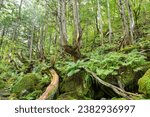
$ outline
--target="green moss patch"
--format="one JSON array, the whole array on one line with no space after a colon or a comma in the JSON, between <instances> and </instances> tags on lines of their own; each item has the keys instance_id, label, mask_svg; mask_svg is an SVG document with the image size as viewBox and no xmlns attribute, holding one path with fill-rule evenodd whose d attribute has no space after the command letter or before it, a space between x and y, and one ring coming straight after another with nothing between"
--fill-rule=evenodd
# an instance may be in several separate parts
<instances>
[{"instance_id":1,"label":"green moss patch","mask_svg":"<svg viewBox=\"0 0 150 117\"><path fill-rule=\"evenodd\" d=\"M4 81L0 79L0 89L4 88L5 86L5 82Z\"/></svg>"},{"instance_id":2,"label":"green moss patch","mask_svg":"<svg viewBox=\"0 0 150 117\"><path fill-rule=\"evenodd\" d=\"M12 88L12 92L15 93L19 94L20 93L25 90L29 91L30 89L31 91L36 89L36 85L38 84L39 80L37 76L36 75L36 74L29 73L27 74L15 83L15 84Z\"/></svg>"},{"instance_id":3,"label":"green moss patch","mask_svg":"<svg viewBox=\"0 0 150 117\"><path fill-rule=\"evenodd\" d=\"M150 97L150 68L144 75L143 77L139 79L138 83L139 87L138 91L141 93L145 94L146 96Z\"/></svg>"}]
</instances>

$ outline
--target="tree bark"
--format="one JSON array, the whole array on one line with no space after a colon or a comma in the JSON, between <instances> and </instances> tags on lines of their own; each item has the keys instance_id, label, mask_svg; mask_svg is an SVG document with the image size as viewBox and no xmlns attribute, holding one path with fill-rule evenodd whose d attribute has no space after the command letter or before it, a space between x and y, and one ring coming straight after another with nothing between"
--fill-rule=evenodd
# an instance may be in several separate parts
<instances>
[{"instance_id":1,"label":"tree bark","mask_svg":"<svg viewBox=\"0 0 150 117\"><path fill-rule=\"evenodd\" d=\"M0 3L0 11L3 6L3 4L4 0L1 0Z\"/></svg>"},{"instance_id":2,"label":"tree bark","mask_svg":"<svg viewBox=\"0 0 150 117\"><path fill-rule=\"evenodd\" d=\"M33 46L34 34L34 24L32 27L32 34L30 40L30 44L29 55L29 59L31 63L32 60L32 54Z\"/></svg>"},{"instance_id":3,"label":"tree bark","mask_svg":"<svg viewBox=\"0 0 150 117\"><path fill-rule=\"evenodd\" d=\"M22 8L23 0L21 0L20 3L18 11L18 13L15 23L13 35L13 40L16 40L19 34L19 30L21 22L21 10Z\"/></svg>"},{"instance_id":4,"label":"tree bark","mask_svg":"<svg viewBox=\"0 0 150 117\"><path fill-rule=\"evenodd\" d=\"M82 32L80 27L80 23L78 11L78 7L77 5L78 1L73 1L73 8L74 24L74 37L73 42L74 40L74 44L73 46L69 46L68 44L67 37L66 20L66 4L65 0L58 0L58 20L59 24L60 38L60 43L61 47L65 50L64 51L71 55L74 59L74 61L76 61L81 57L80 50L80 40L82 35L81 31Z\"/></svg>"},{"instance_id":5,"label":"tree bark","mask_svg":"<svg viewBox=\"0 0 150 117\"><path fill-rule=\"evenodd\" d=\"M128 10L128 17L129 21L130 33L130 44L133 44L134 42L134 35L133 35L135 23L134 22L133 11L132 13L131 5L129 1L130 0L125 0L126 6Z\"/></svg>"},{"instance_id":6,"label":"tree bark","mask_svg":"<svg viewBox=\"0 0 150 117\"><path fill-rule=\"evenodd\" d=\"M122 43L121 41L121 45L125 45L123 46L129 45L134 43L134 37L133 32L134 34L134 28L135 24L134 22L133 11L132 11L130 2L127 0L118 0L118 5L119 7L122 20L124 29L124 37ZM126 10L127 8L127 12L128 18L126 15Z\"/></svg>"},{"instance_id":7,"label":"tree bark","mask_svg":"<svg viewBox=\"0 0 150 117\"><path fill-rule=\"evenodd\" d=\"M44 30L44 25L42 20L42 26L40 30L40 34L39 47L39 56L41 61L44 60L45 56L44 58L44 46L43 48L44 42L43 44L44 40L44 34L43 36Z\"/></svg>"},{"instance_id":8,"label":"tree bark","mask_svg":"<svg viewBox=\"0 0 150 117\"><path fill-rule=\"evenodd\" d=\"M107 0L107 6L108 18L109 31L109 42L111 45L112 39L111 40L112 37L112 33L111 22L110 9L110 5L109 0Z\"/></svg>"},{"instance_id":9,"label":"tree bark","mask_svg":"<svg viewBox=\"0 0 150 117\"><path fill-rule=\"evenodd\" d=\"M97 13L97 26L99 30L99 34L101 39L101 44L103 47L104 42L103 41L103 20L101 14L101 5L99 0L97 0L97 10L98 8Z\"/></svg>"},{"instance_id":10,"label":"tree bark","mask_svg":"<svg viewBox=\"0 0 150 117\"><path fill-rule=\"evenodd\" d=\"M62 47L67 45L67 36L66 21L66 4L65 0L58 0L58 18L59 24L60 38L60 44Z\"/></svg>"},{"instance_id":11,"label":"tree bark","mask_svg":"<svg viewBox=\"0 0 150 117\"><path fill-rule=\"evenodd\" d=\"M123 27L123 29L124 37L122 41L121 46L124 45L128 45L129 43L129 36L130 38L129 33L129 29L128 22L126 17L125 6L124 2L122 0L118 0L118 4L119 8L122 21Z\"/></svg>"},{"instance_id":12,"label":"tree bark","mask_svg":"<svg viewBox=\"0 0 150 117\"><path fill-rule=\"evenodd\" d=\"M1 47L2 46L5 34L6 28L4 25L1 35L0 46Z\"/></svg>"},{"instance_id":13,"label":"tree bark","mask_svg":"<svg viewBox=\"0 0 150 117\"><path fill-rule=\"evenodd\" d=\"M75 50L78 54L79 58L77 59L79 59L81 55L80 50L80 46L82 34L82 30L80 25L79 12L79 5L78 0L72 0L73 4L73 9L74 23L74 34L73 41L73 45L75 45Z\"/></svg>"}]
</instances>

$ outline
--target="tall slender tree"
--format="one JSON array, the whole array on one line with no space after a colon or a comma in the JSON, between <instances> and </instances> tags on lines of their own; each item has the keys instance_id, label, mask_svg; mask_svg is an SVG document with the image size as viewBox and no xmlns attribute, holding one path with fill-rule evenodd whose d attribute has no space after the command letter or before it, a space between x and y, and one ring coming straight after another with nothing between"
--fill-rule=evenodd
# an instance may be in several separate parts
<instances>
[{"instance_id":1,"label":"tall slender tree","mask_svg":"<svg viewBox=\"0 0 150 117\"><path fill-rule=\"evenodd\" d=\"M67 36L66 21L66 0L58 0L58 16L59 24L60 38L60 44L62 47L67 45Z\"/></svg>"},{"instance_id":2,"label":"tall slender tree","mask_svg":"<svg viewBox=\"0 0 150 117\"><path fill-rule=\"evenodd\" d=\"M107 7L108 19L109 31L109 43L113 42L112 41L112 31L111 22L110 9L110 4L109 0L107 0Z\"/></svg>"},{"instance_id":3,"label":"tall slender tree","mask_svg":"<svg viewBox=\"0 0 150 117\"><path fill-rule=\"evenodd\" d=\"M78 54L80 57L80 46L82 34L82 30L80 25L79 10L79 4L78 0L72 0L73 4L73 11L74 21L73 19L74 23L74 38L73 36L74 40L73 38L73 44L75 45L75 49L77 50L75 50Z\"/></svg>"},{"instance_id":4,"label":"tall slender tree","mask_svg":"<svg viewBox=\"0 0 150 117\"><path fill-rule=\"evenodd\" d=\"M99 33L101 40L101 45L103 45L104 44L103 39L103 21L101 13L101 4L99 0L97 0L97 10L98 8L97 13L97 25Z\"/></svg>"}]
</instances>

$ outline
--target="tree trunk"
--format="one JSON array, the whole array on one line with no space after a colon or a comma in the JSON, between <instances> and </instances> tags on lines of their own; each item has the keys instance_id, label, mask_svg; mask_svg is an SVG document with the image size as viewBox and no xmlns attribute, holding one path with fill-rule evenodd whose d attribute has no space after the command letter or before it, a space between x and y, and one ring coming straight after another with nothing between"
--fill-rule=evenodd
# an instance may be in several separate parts
<instances>
[{"instance_id":1,"label":"tree trunk","mask_svg":"<svg viewBox=\"0 0 150 117\"><path fill-rule=\"evenodd\" d=\"M43 36L44 30L44 25L42 21L42 26L40 30L40 34L39 47L39 56L41 61L43 61L45 57L44 56L44 50L43 46L44 42L43 44L44 40L44 34Z\"/></svg>"},{"instance_id":2,"label":"tree trunk","mask_svg":"<svg viewBox=\"0 0 150 117\"><path fill-rule=\"evenodd\" d=\"M111 21L110 11L110 7L109 3L110 5L109 0L107 0L107 7L108 15L108 19L109 31L109 42L111 45L112 40L111 37L112 39L112 34Z\"/></svg>"},{"instance_id":3,"label":"tree trunk","mask_svg":"<svg viewBox=\"0 0 150 117\"><path fill-rule=\"evenodd\" d=\"M121 18L122 19L123 27L124 37L122 42L121 45L128 45L129 43L129 29L128 22L126 17L125 8L124 2L122 0L118 0L118 4L120 12Z\"/></svg>"},{"instance_id":4,"label":"tree trunk","mask_svg":"<svg viewBox=\"0 0 150 117\"><path fill-rule=\"evenodd\" d=\"M4 25L1 35L0 46L1 47L2 46L5 34L6 28Z\"/></svg>"},{"instance_id":5,"label":"tree trunk","mask_svg":"<svg viewBox=\"0 0 150 117\"><path fill-rule=\"evenodd\" d=\"M66 3L65 1L67 0L58 0L58 20L59 24L60 38L60 43L61 49L62 47L64 51L69 54L74 58L74 61L77 61L80 57L80 53L79 48L80 44L79 44L81 36L80 30L79 26L80 28L79 22L79 18L78 14L74 14L74 19L75 17L76 15L77 17L78 18L73 20L75 21L73 22L79 25L75 26L74 24L75 30L75 33L73 33L77 36L73 36L76 38L74 42L75 42L74 46L70 46L68 45L67 36L66 21ZM78 11L78 10L77 6L74 5L77 5L77 1L75 2L76 1L72 1L76 3L73 3L73 9L74 12L73 13L79 12ZM74 11L75 9L77 10L75 11Z\"/></svg>"},{"instance_id":6,"label":"tree trunk","mask_svg":"<svg viewBox=\"0 0 150 117\"><path fill-rule=\"evenodd\" d=\"M79 58L77 59L79 59L81 55L80 50L80 46L82 34L82 30L80 25L79 12L78 0L74 0L72 1L73 3L73 9L74 23L74 34L73 41L73 45L75 45L75 50L78 54Z\"/></svg>"},{"instance_id":7,"label":"tree trunk","mask_svg":"<svg viewBox=\"0 0 150 117\"><path fill-rule=\"evenodd\" d=\"M4 0L1 0L0 3L0 11L3 6L3 4Z\"/></svg>"},{"instance_id":8,"label":"tree trunk","mask_svg":"<svg viewBox=\"0 0 150 117\"><path fill-rule=\"evenodd\" d=\"M21 0L20 3L19 8L18 19L21 20L21 11L23 0Z\"/></svg>"},{"instance_id":9,"label":"tree trunk","mask_svg":"<svg viewBox=\"0 0 150 117\"><path fill-rule=\"evenodd\" d=\"M128 10L128 16L130 29L130 44L133 44L134 42L134 37L133 33L134 29L134 24L135 26L134 21L133 12L132 11L130 2L127 0L125 0L126 6Z\"/></svg>"},{"instance_id":10,"label":"tree trunk","mask_svg":"<svg viewBox=\"0 0 150 117\"><path fill-rule=\"evenodd\" d=\"M67 36L66 21L66 14L65 16L66 12L66 2L65 1L67 0L58 0L58 18L59 24L60 38L60 44L62 47L67 45Z\"/></svg>"},{"instance_id":11,"label":"tree trunk","mask_svg":"<svg viewBox=\"0 0 150 117\"><path fill-rule=\"evenodd\" d=\"M103 22L101 14L101 5L99 1L100 0L97 0L97 6L98 4L97 9L98 7L97 16L97 22L98 24L97 25L99 29L99 33L101 40L101 44L102 46L104 44L103 39Z\"/></svg>"},{"instance_id":12,"label":"tree trunk","mask_svg":"<svg viewBox=\"0 0 150 117\"><path fill-rule=\"evenodd\" d=\"M34 26L32 26L32 34L30 40L30 44L29 55L29 59L31 63L32 60L32 52L33 46L34 34Z\"/></svg>"},{"instance_id":13,"label":"tree trunk","mask_svg":"<svg viewBox=\"0 0 150 117\"><path fill-rule=\"evenodd\" d=\"M13 37L12 35L13 40L16 40L19 34L19 30L21 22L21 12L23 1L24 0L21 0L20 3L18 11L17 19L16 19L14 28Z\"/></svg>"}]
</instances>

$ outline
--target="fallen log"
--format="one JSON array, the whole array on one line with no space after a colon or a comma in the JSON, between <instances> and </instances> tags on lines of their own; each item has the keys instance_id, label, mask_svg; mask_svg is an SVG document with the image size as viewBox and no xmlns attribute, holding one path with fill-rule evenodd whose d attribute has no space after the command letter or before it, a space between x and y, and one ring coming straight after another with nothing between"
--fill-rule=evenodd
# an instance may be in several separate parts
<instances>
[{"instance_id":1,"label":"fallen log","mask_svg":"<svg viewBox=\"0 0 150 117\"><path fill-rule=\"evenodd\" d=\"M59 77L55 70L54 69L50 69L50 71L52 78L51 82L48 87L47 87L45 91L39 98L39 100L53 99L54 96L58 90L59 82Z\"/></svg>"}]
</instances>

